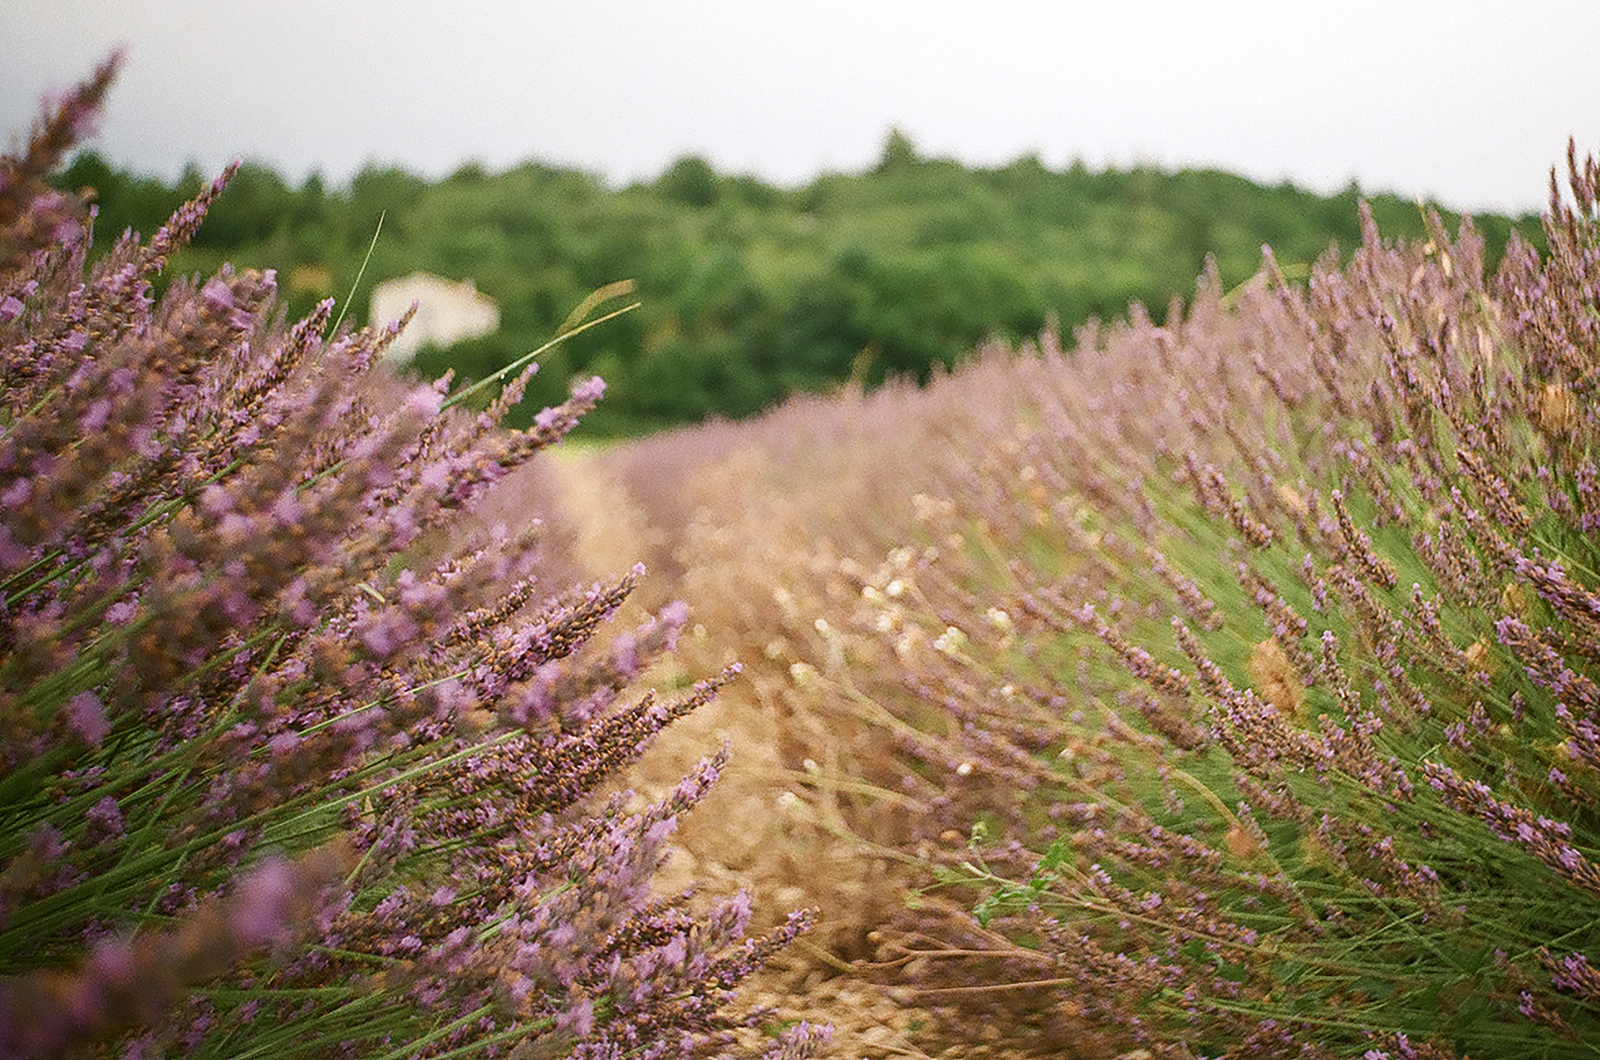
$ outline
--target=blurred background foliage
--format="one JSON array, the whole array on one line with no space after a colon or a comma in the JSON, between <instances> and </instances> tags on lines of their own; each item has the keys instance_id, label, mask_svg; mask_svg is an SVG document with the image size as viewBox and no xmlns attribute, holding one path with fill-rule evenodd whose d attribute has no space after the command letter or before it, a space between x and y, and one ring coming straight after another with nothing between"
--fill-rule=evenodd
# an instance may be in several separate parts
<instances>
[{"instance_id":1,"label":"blurred background foliage","mask_svg":"<svg viewBox=\"0 0 1600 1060\"><path fill-rule=\"evenodd\" d=\"M1425 230L1417 203L1351 186L1332 197L1212 170L1050 168L1031 155L991 169L921 155L908 137L894 130L874 167L861 173L829 173L793 189L722 172L697 155L676 159L655 180L613 188L592 172L529 162L495 173L471 161L438 182L392 166L369 166L340 188L314 174L295 186L261 163L246 163L168 276L211 271L222 263L277 269L293 317L321 298L354 296L349 319L365 322L372 284L419 270L473 283L501 306L499 332L418 353L414 369L430 377L452 368L465 380L482 378L547 340L588 293L622 278L636 281L640 308L551 350L512 423L523 426L537 408L563 400L572 375L597 371L611 387L579 431L592 436L632 435L718 416L745 418L795 392L875 385L892 376L924 380L993 337L1013 342L1036 335L1052 320L1069 329L1089 318L1115 319L1139 301L1160 321L1171 298L1188 296L1208 254L1228 287L1254 274L1266 243L1291 273L1335 244L1348 250L1359 244L1357 199L1366 198L1387 237L1421 238ZM128 226L148 235L208 177L193 169L171 184L118 167L85 151L58 178L62 187L95 189L103 246ZM1537 216L1477 216L1493 266L1513 226L1542 247ZM362 273L381 216L381 233Z\"/></svg>"}]
</instances>

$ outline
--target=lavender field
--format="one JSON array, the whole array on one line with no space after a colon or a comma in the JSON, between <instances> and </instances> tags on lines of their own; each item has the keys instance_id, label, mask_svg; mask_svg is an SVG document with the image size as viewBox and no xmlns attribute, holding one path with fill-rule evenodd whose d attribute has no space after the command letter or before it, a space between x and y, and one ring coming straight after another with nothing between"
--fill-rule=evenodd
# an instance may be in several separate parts
<instances>
[{"instance_id":1,"label":"lavender field","mask_svg":"<svg viewBox=\"0 0 1600 1060\"><path fill-rule=\"evenodd\" d=\"M794 399L767 414L571 453L556 444L605 389L589 379L522 431L498 425L527 374L480 413L449 382L409 383L374 365L395 330L339 328L333 300L295 324L274 313L273 276L229 269L152 297L149 285L225 179L148 240L128 238L91 262L86 205L43 184L109 86L112 64L40 124L0 172L0 502L0 761L0 1056L510 1056L1573 1057L1600 1053L1600 548L1600 361L1600 164L1573 151L1551 193L1545 254L1515 238L1492 273L1472 224L1395 244L1366 216L1361 247L1330 249L1305 280L1286 280L1268 252L1256 277L1228 290L1211 272L1156 325L1145 311L981 353L931 382Z\"/></svg>"},{"instance_id":2,"label":"lavender field","mask_svg":"<svg viewBox=\"0 0 1600 1060\"><path fill-rule=\"evenodd\" d=\"M683 649L705 665L738 656L747 673L721 706L762 764L742 780L748 811L691 823L685 837L696 857L799 888L824 911L814 940L918 1015L877 1023L877 1056L961 1040L982 1051L1083 1055L1525 1056L1592 1053L1594 900L1595 469L1592 446L1596 165L1573 157L1570 185L1553 189L1548 260L1518 245L1489 277L1472 228L1395 246L1372 227L1347 264L1330 253L1304 285L1283 281L1269 255L1256 279L1230 292L1202 275L1194 298L1157 327L1141 314L1018 350L996 349L933 385L794 402L760 420L671 433L605 451L582 470L628 498L653 570L669 572L704 630ZM751 851L749 818L763 798L773 821Z\"/></svg>"}]
</instances>

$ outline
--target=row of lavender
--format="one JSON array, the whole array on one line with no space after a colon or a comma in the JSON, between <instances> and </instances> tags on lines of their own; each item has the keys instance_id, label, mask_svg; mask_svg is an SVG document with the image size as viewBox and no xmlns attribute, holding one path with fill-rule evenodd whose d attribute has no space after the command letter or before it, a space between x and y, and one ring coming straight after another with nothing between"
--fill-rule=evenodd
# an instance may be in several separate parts
<instances>
[{"instance_id":1,"label":"row of lavender","mask_svg":"<svg viewBox=\"0 0 1600 1060\"><path fill-rule=\"evenodd\" d=\"M684 619L678 607L592 646L638 577L569 590L576 569L538 523L512 534L473 514L493 483L560 438L601 394L595 379L519 433L496 426L526 376L484 414L468 413L444 385L409 388L373 366L398 329L337 331L329 303L292 325L273 312L273 276L230 271L149 293L169 254L195 231L226 175L145 243L129 233L90 265L91 213L78 198L49 191L42 180L89 123L115 72L113 60L41 121L18 154L0 160L0 753L0 1056L692 1056L744 1045L803 1056L820 1036L804 1023L770 1040L733 1003L735 986L806 924L799 914L766 938L748 938L749 899L656 895L650 886L677 818L703 795L724 762L714 754L658 803L606 791L660 729L713 697L727 672L670 701L631 689L645 664L671 648Z\"/></svg>"},{"instance_id":2,"label":"row of lavender","mask_svg":"<svg viewBox=\"0 0 1600 1060\"><path fill-rule=\"evenodd\" d=\"M1372 228L1347 264L1330 252L1303 286L1284 282L1269 257L1259 277L1230 293L1203 277L1197 298L1158 327L1143 317L1016 354L998 353L928 389L800 402L761 421L645 441L611 458L646 507L669 513L660 483L699 485L702 509L677 554L699 612L739 631L757 690L805 757L814 813L916 864L924 889L902 914L882 972L939 1004L1064 1049L1100 1028L1107 1050L1140 1046L1166 1056L1573 1056L1593 1053L1600 1005L1600 866L1600 572L1596 394L1600 384L1600 167L1571 158L1570 198L1553 185L1547 260L1516 243L1490 278L1471 227L1415 245L1388 246Z\"/></svg>"},{"instance_id":3,"label":"row of lavender","mask_svg":"<svg viewBox=\"0 0 1600 1060\"><path fill-rule=\"evenodd\" d=\"M959 949L986 953L987 974L1028 994L1071 982L1070 1014L1119 1027L1146 1045L1234 1055L1582 1055L1596 1000L1588 962L1600 889L1595 870L1595 660L1593 399L1595 260L1592 164L1572 180L1579 212L1554 204L1549 263L1518 246L1488 283L1471 230L1421 246L1384 247L1374 231L1346 269L1325 261L1304 290L1281 283L1269 264L1258 283L1227 298L1208 284L1185 316L1081 341L1070 366L1039 389L1038 419L978 491L960 495L940 529L970 542L898 577L918 603L901 608L882 583L879 613L933 630L933 649L905 660L904 683L959 724L910 746L972 843L947 859L945 879L978 887L977 927Z\"/></svg>"}]
</instances>

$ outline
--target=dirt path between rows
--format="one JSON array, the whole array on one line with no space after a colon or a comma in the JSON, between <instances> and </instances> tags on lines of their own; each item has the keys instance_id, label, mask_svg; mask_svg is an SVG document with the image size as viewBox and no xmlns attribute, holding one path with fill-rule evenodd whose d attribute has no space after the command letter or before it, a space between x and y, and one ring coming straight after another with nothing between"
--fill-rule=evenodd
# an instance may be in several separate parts
<instances>
[{"instance_id":1,"label":"dirt path between rows","mask_svg":"<svg viewBox=\"0 0 1600 1060\"><path fill-rule=\"evenodd\" d=\"M791 908L817 908L818 925L739 993L745 1003L773 1007L781 1019L833 1024L835 1037L825 1056L856 1058L911 1057L949 1059L1026 1056L995 1026L965 1026L959 1042L906 990L874 982L863 966L879 955L876 927L903 901L904 870L835 821L819 820L813 805L798 796L822 763L838 760L823 727L799 725L748 677L733 681L714 701L662 734L628 782L645 793L672 787L700 759L726 742L731 762L708 797L682 822L672 860L659 881L664 892L690 887L710 896L750 891L761 927L779 922ZM682 595L693 610L727 612L685 590L677 551L691 531L689 526L651 525L607 463L608 451L569 447L545 464L539 487L568 522L575 558L596 578L612 577L643 560L650 569L615 624L626 629L652 609ZM719 631L693 619L679 650L647 675L647 682L663 689L681 688L735 660L736 631ZM1106 1056L1104 1049L1088 1047L1076 1055Z\"/></svg>"},{"instance_id":2,"label":"dirt path between rows","mask_svg":"<svg viewBox=\"0 0 1600 1060\"><path fill-rule=\"evenodd\" d=\"M872 906L882 900L881 883L887 868L880 857L807 817L794 778L807 761L784 761L770 708L758 702L749 681L735 680L711 703L663 733L629 782L646 790L668 788L705 755L726 743L732 752L729 766L708 797L682 822L678 845L660 883L665 891L691 886L711 896L749 889L762 924L772 924L796 907L819 908L818 927L783 954L772 969L740 989L744 1002L774 1007L781 1019L831 1023L836 1031L827 1055L842 1057L982 1057L996 1055L979 1031L975 1045L942 1045L923 1040L933 1021L902 992L873 983L851 968L851 960L870 955ZM672 563L663 561L678 547L683 527L650 526L623 486L607 473L603 451L582 450L554 453L546 485L570 524L577 559L598 578L616 574L643 560L651 568L617 623L625 629L650 609L680 595ZM648 676L659 686L681 686L734 659L733 651L720 645L718 632L692 620L684 646ZM685 657L702 665L701 672L687 673Z\"/></svg>"}]
</instances>

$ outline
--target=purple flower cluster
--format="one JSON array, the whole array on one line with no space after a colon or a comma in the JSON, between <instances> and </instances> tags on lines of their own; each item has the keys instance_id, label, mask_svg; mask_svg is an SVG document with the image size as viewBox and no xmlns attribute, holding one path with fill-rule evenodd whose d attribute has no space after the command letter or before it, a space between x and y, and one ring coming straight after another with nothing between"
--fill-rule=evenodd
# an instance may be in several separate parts
<instances>
[{"instance_id":1,"label":"purple flower cluster","mask_svg":"<svg viewBox=\"0 0 1600 1060\"><path fill-rule=\"evenodd\" d=\"M43 183L97 106L117 67L115 58L38 124L21 153L0 162L0 803L0 1056L234 1054L245 1042L276 1055L357 1055L406 1042L409 1054L691 1056L720 1045L755 1017L733 1007L734 987L808 924L799 914L766 938L749 938L747 898L700 907L688 895L662 900L650 888L677 817L700 800L722 763L712 759L659 803L595 798L666 726L709 700L731 673L667 701L627 690L653 660L672 649L687 614L669 605L600 652L584 649L643 573L570 590L577 567L536 519L517 533L484 519L480 502L496 483L563 435L604 391L591 379L521 432L453 406L445 387L404 383L375 366L400 326L332 332L330 302L291 326L274 314L275 276L225 267L209 280L176 278L158 298L151 284L227 183L226 173L145 243L131 232L91 259L91 207ZM808 1028L772 1046L802 1056L819 1037Z\"/></svg>"}]
</instances>

